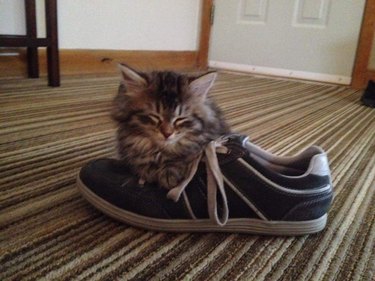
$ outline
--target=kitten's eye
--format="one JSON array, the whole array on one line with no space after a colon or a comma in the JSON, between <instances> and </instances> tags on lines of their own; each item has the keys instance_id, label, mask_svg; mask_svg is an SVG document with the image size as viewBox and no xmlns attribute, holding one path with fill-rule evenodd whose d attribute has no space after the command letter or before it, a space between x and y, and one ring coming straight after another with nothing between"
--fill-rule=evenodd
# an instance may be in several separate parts
<instances>
[{"instance_id":1,"label":"kitten's eye","mask_svg":"<svg viewBox=\"0 0 375 281\"><path fill-rule=\"evenodd\" d=\"M160 123L160 118L155 115L139 115L138 117L141 123L142 122L144 124L150 124L156 126Z\"/></svg>"},{"instance_id":2,"label":"kitten's eye","mask_svg":"<svg viewBox=\"0 0 375 281\"><path fill-rule=\"evenodd\" d=\"M162 122L161 118L157 115L151 114L150 113L149 118L150 118L158 125Z\"/></svg>"},{"instance_id":3,"label":"kitten's eye","mask_svg":"<svg viewBox=\"0 0 375 281\"><path fill-rule=\"evenodd\" d=\"M192 125L192 121L185 117L181 117L183 118L178 118L174 121L173 125L176 127L190 127Z\"/></svg>"}]
</instances>

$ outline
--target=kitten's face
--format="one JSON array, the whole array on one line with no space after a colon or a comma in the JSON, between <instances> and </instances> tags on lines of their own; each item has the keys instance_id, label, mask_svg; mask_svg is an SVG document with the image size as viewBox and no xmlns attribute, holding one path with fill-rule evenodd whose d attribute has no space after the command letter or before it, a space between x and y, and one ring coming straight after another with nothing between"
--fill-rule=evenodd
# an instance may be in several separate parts
<instances>
[{"instance_id":1,"label":"kitten's face","mask_svg":"<svg viewBox=\"0 0 375 281\"><path fill-rule=\"evenodd\" d=\"M117 118L117 120L126 118L127 126L131 129L134 134L148 138L154 143L162 147L167 147L175 145L179 142L193 138L202 133L203 124L201 119L196 112L203 106L208 90L211 86L216 75L212 73L205 75L206 77L196 79L172 72L154 72L148 75L134 72L128 68L122 69L124 81L120 87L119 97L117 102L122 104L120 111L116 115L122 115L122 118Z\"/></svg>"},{"instance_id":2,"label":"kitten's face","mask_svg":"<svg viewBox=\"0 0 375 281\"><path fill-rule=\"evenodd\" d=\"M202 125L199 119L195 117L193 112L189 106L178 102L173 106L164 105L158 98L145 103L139 111L134 114L130 121L130 124L139 130L143 132L143 134L153 139L157 143L167 145L172 145L180 139L192 134L199 134L202 129Z\"/></svg>"}]
</instances>

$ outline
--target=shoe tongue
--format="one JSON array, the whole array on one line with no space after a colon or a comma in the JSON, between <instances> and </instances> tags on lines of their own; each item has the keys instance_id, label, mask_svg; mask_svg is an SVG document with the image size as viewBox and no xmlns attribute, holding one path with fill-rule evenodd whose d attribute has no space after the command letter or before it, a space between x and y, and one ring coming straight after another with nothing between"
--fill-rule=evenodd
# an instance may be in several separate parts
<instances>
[{"instance_id":1,"label":"shoe tongue","mask_svg":"<svg viewBox=\"0 0 375 281\"><path fill-rule=\"evenodd\" d=\"M248 153L247 149L245 148L245 144L247 141L249 137L244 135L236 134L231 134L223 137L223 139L227 140L224 144L229 150L229 154L218 154L218 159L220 163L220 164L224 164L235 161L237 159L241 157L242 157Z\"/></svg>"}]
</instances>

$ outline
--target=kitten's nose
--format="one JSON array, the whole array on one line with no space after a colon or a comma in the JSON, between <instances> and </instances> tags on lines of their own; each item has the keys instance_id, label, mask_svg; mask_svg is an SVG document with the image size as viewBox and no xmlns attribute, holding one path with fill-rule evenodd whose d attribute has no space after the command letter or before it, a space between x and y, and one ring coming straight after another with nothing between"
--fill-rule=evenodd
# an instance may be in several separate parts
<instances>
[{"instance_id":1,"label":"kitten's nose","mask_svg":"<svg viewBox=\"0 0 375 281\"><path fill-rule=\"evenodd\" d=\"M160 128L161 133L162 133L166 140L167 139L173 134L173 128L167 124L162 124Z\"/></svg>"},{"instance_id":2,"label":"kitten's nose","mask_svg":"<svg viewBox=\"0 0 375 281\"><path fill-rule=\"evenodd\" d=\"M162 131L162 133L165 138L166 139L170 138L168 137L170 136L174 133L172 132L166 132Z\"/></svg>"}]
</instances>

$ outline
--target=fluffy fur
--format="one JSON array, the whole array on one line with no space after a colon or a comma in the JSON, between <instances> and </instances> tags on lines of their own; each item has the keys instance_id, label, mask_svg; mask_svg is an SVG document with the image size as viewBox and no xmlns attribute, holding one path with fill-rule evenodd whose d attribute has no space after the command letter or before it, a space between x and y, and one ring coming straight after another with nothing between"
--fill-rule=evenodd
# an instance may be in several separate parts
<instances>
[{"instance_id":1,"label":"fluffy fur","mask_svg":"<svg viewBox=\"0 0 375 281\"><path fill-rule=\"evenodd\" d=\"M117 96L114 101L112 116L119 124L117 135L119 157L131 165L135 174L147 182L157 182L160 186L170 189L179 184L189 173L191 164L198 156L206 144L210 141L229 131L220 111L211 99L206 96L216 77L216 73L208 73L198 77L191 77L173 72L160 72L144 73L138 72L125 65L120 65L122 79Z\"/></svg>"}]
</instances>

